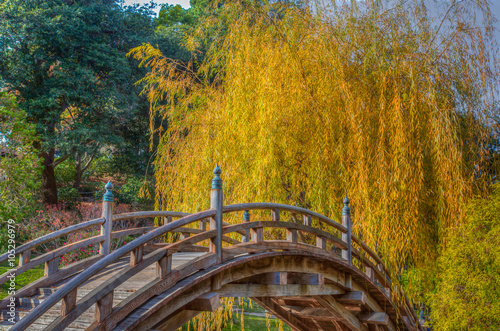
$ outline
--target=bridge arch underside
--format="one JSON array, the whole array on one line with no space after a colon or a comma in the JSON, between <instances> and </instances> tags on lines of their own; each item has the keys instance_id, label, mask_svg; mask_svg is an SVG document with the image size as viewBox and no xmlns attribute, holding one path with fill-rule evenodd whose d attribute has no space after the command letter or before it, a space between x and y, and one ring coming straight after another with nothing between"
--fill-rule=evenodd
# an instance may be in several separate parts
<instances>
[{"instance_id":1,"label":"bridge arch underside","mask_svg":"<svg viewBox=\"0 0 500 331\"><path fill-rule=\"evenodd\" d=\"M174 284L160 283L158 288L151 288L146 292L137 295L150 295L148 302L132 312L117 323L115 330L175 330L203 311L214 311L220 306L220 297L248 297L295 330L413 330L398 314L395 306L380 287L355 268L346 264L345 260L319 253L290 251L285 251L263 252L237 256L219 264L211 263L211 267L196 272ZM213 260L213 254L207 254L190 264L203 264L203 260Z\"/></svg>"}]
</instances>

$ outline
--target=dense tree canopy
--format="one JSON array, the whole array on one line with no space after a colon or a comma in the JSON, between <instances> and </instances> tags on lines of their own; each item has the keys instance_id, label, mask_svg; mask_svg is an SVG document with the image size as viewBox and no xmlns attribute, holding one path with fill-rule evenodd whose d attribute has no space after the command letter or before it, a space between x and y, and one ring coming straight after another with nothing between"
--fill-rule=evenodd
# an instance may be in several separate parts
<instances>
[{"instance_id":1,"label":"dense tree canopy","mask_svg":"<svg viewBox=\"0 0 500 331\"><path fill-rule=\"evenodd\" d=\"M271 201L303 206L338 219L342 197L347 194L353 203L353 230L387 259L393 267L431 265L438 253L443 231L461 222L464 214L463 204L475 193L486 192L498 166L491 161L489 122L497 87L497 70L492 45L492 18L486 1L453 2L437 8L442 14L431 15L423 0L400 2L391 8L380 6L379 2L307 2L297 6L247 1L236 1L219 6L187 43L195 48L200 37L212 38L211 47L200 70L183 70L190 67L165 57L154 47L145 45L134 50L134 56L152 69L143 80L155 114L169 119L168 131L158 130L161 139L156 158L157 199L167 209L193 211L209 207L207 195L200 185L208 185L214 164L218 161L223 170L225 203Z\"/></svg>"},{"instance_id":2,"label":"dense tree canopy","mask_svg":"<svg viewBox=\"0 0 500 331\"><path fill-rule=\"evenodd\" d=\"M54 167L69 157L76 159L77 175L74 185L78 186L82 173L105 146L118 145L124 140L123 129L138 118L137 114L147 114L147 105L138 98L138 94L133 85L134 79L141 72L124 56L128 50L146 40L155 31L149 12L136 8L122 8L114 0L88 1L83 0L70 2L57 0L42 1L8 0L0 4L0 18L3 23L0 29L0 73L7 89L17 94L20 105L27 113L27 121L36 126L37 148L43 161L44 202L57 203L57 191L54 173ZM145 125L138 132L144 133Z\"/></svg>"}]
</instances>

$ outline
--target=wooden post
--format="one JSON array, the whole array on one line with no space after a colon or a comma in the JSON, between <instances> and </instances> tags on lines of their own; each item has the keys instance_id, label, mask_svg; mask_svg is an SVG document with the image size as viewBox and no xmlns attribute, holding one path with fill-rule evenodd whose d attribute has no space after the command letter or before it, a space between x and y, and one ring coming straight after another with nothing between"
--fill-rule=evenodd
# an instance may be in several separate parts
<instances>
[{"instance_id":1,"label":"wooden post","mask_svg":"<svg viewBox=\"0 0 500 331\"><path fill-rule=\"evenodd\" d=\"M271 210L271 217L272 221L279 222L280 220L280 216L279 209L277 208L273 210Z\"/></svg>"},{"instance_id":2,"label":"wooden post","mask_svg":"<svg viewBox=\"0 0 500 331\"><path fill-rule=\"evenodd\" d=\"M343 202L344 206L342 210L342 225L347 228L347 233L343 233L342 236L342 240L346 243L348 247L347 250L343 250L342 253L342 257L348 261L349 265L352 265L351 238L351 221L349 204L349 200L346 196Z\"/></svg>"},{"instance_id":3,"label":"wooden post","mask_svg":"<svg viewBox=\"0 0 500 331\"><path fill-rule=\"evenodd\" d=\"M102 217L105 218L105 222L101 226L101 235L104 236L104 241L100 243L100 248L99 253L105 256L109 254L111 249L111 241L112 223L113 207L113 203L114 197L111 191L113 187L110 181L105 185L106 192L103 197L102 213Z\"/></svg>"},{"instance_id":4,"label":"wooden post","mask_svg":"<svg viewBox=\"0 0 500 331\"><path fill-rule=\"evenodd\" d=\"M312 226L312 219L310 215L303 215L303 219L304 225L308 226Z\"/></svg>"},{"instance_id":5,"label":"wooden post","mask_svg":"<svg viewBox=\"0 0 500 331\"><path fill-rule=\"evenodd\" d=\"M217 256L218 262L222 262L222 218L223 198L222 183L222 179L220 178L221 170L217 164L214 170L213 169L214 177L212 180L211 201L211 209L216 209L216 215L210 219L210 229L212 230L216 229L217 234L214 241L213 239L210 246L210 252L215 252Z\"/></svg>"},{"instance_id":6,"label":"wooden post","mask_svg":"<svg viewBox=\"0 0 500 331\"><path fill-rule=\"evenodd\" d=\"M245 223L250 222L250 214L248 210L245 210L243 217L243 222ZM245 235L242 241L243 242L250 242L250 229L246 229L245 231Z\"/></svg>"},{"instance_id":7,"label":"wooden post","mask_svg":"<svg viewBox=\"0 0 500 331\"><path fill-rule=\"evenodd\" d=\"M19 254L19 267L21 267L25 265L30 262L31 253L31 249L29 249L23 252L24 253Z\"/></svg>"}]
</instances>

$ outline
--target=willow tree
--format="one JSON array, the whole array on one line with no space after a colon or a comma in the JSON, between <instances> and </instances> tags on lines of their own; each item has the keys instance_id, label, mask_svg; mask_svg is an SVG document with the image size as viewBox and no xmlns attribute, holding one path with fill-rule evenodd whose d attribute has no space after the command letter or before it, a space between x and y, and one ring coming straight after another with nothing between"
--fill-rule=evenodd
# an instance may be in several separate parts
<instances>
[{"instance_id":1,"label":"willow tree","mask_svg":"<svg viewBox=\"0 0 500 331\"><path fill-rule=\"evenodd\" d=\"M209 207L208 191L212 168L217 161L223 170L225 203L264 201L302 206L338 219L343 195L352 200L354 232L383 255L393 268L405 266L425 266L437 256L443 230L462 222L464 202L477 192L486 192L497 167L488 153L491 137L488 126L495 99L497 69L493 49L492 18L487 1L449 1L447 7L426 7L424 1L413 0L385 8L377 2L303 2L299 5L245 1L222 4L186 42L193 50L211 40L210 50L201 66L170 60L149 44L135 49L131 54L152 70L142 81L152 106L151 118L162 116L169 126L153 128L161 140L155 161L158 203L162 208L194 212Z\"/></svg>"}]
</instances>

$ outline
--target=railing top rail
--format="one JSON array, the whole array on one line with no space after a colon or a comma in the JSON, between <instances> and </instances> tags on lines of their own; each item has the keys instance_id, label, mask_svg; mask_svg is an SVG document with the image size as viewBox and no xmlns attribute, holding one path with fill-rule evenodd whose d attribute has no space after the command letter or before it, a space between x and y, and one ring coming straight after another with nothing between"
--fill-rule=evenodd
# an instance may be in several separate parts
<instances>
[{"instance_id":1,"label":"railing top rail","mask_svg":"<svg viewBox=\"0 0 500 331\"><path fill-rule=\"evenodd\" d=\"M114 251L79 274L59 290L54 293L45 300L11 328L13 331L26 329L30 325L39 317L81 284L109 265L138 247L150 241L159 237L172 230L206 218L215 216L217 210L211 209L183 217L177 220L159 227L154 230L139 237L128 244Z\"/></svg>"},{"instance_id":2,"label":"railing top rail","mask_svg":"<svg viewBox=\"0 0 500 331\"><path fill-rule=\"evenodd\" d=\"M169 211L141 211L137 212L134 212L118 214L113 215L112 222L119 221L133 219L151 217L168 217L168 216L180 218L187 216L192 214L190 213L179 212Z\"/></svg>"},{"instance_id":3,"label":"railing top rail","mask_svg":"<svg viewBox=\"0 0 500 331\"><path fill-rule=\"evenodd\" d=\"M278 209L287 211L296 212L302 214L309 215L327 224L344 233L347 233L347 228L331 219L323 215L307 209L295 206L288 205L284 204L274 203L244 203L240 204L236 204L223 206L223 211L224 213L240 211L244 210L267 209Z\"/></svg>"},{"instance_id":4,"label":"railing top rail","mask_svg":"<svg viewBox=\"0 0 500 331\"><path fill-rule=\"evenodd\" d=\"M103 224L106 218L98 218L70 226L56 231L35 239L24 244L20 246L15 249L15 254L20 254L27 250L31 249L40 245L47 242L68 234L84 229L94 226ZM8 259L9 253L7 253L0 255L0 264Z\"/></svg>"}]
</instances>

